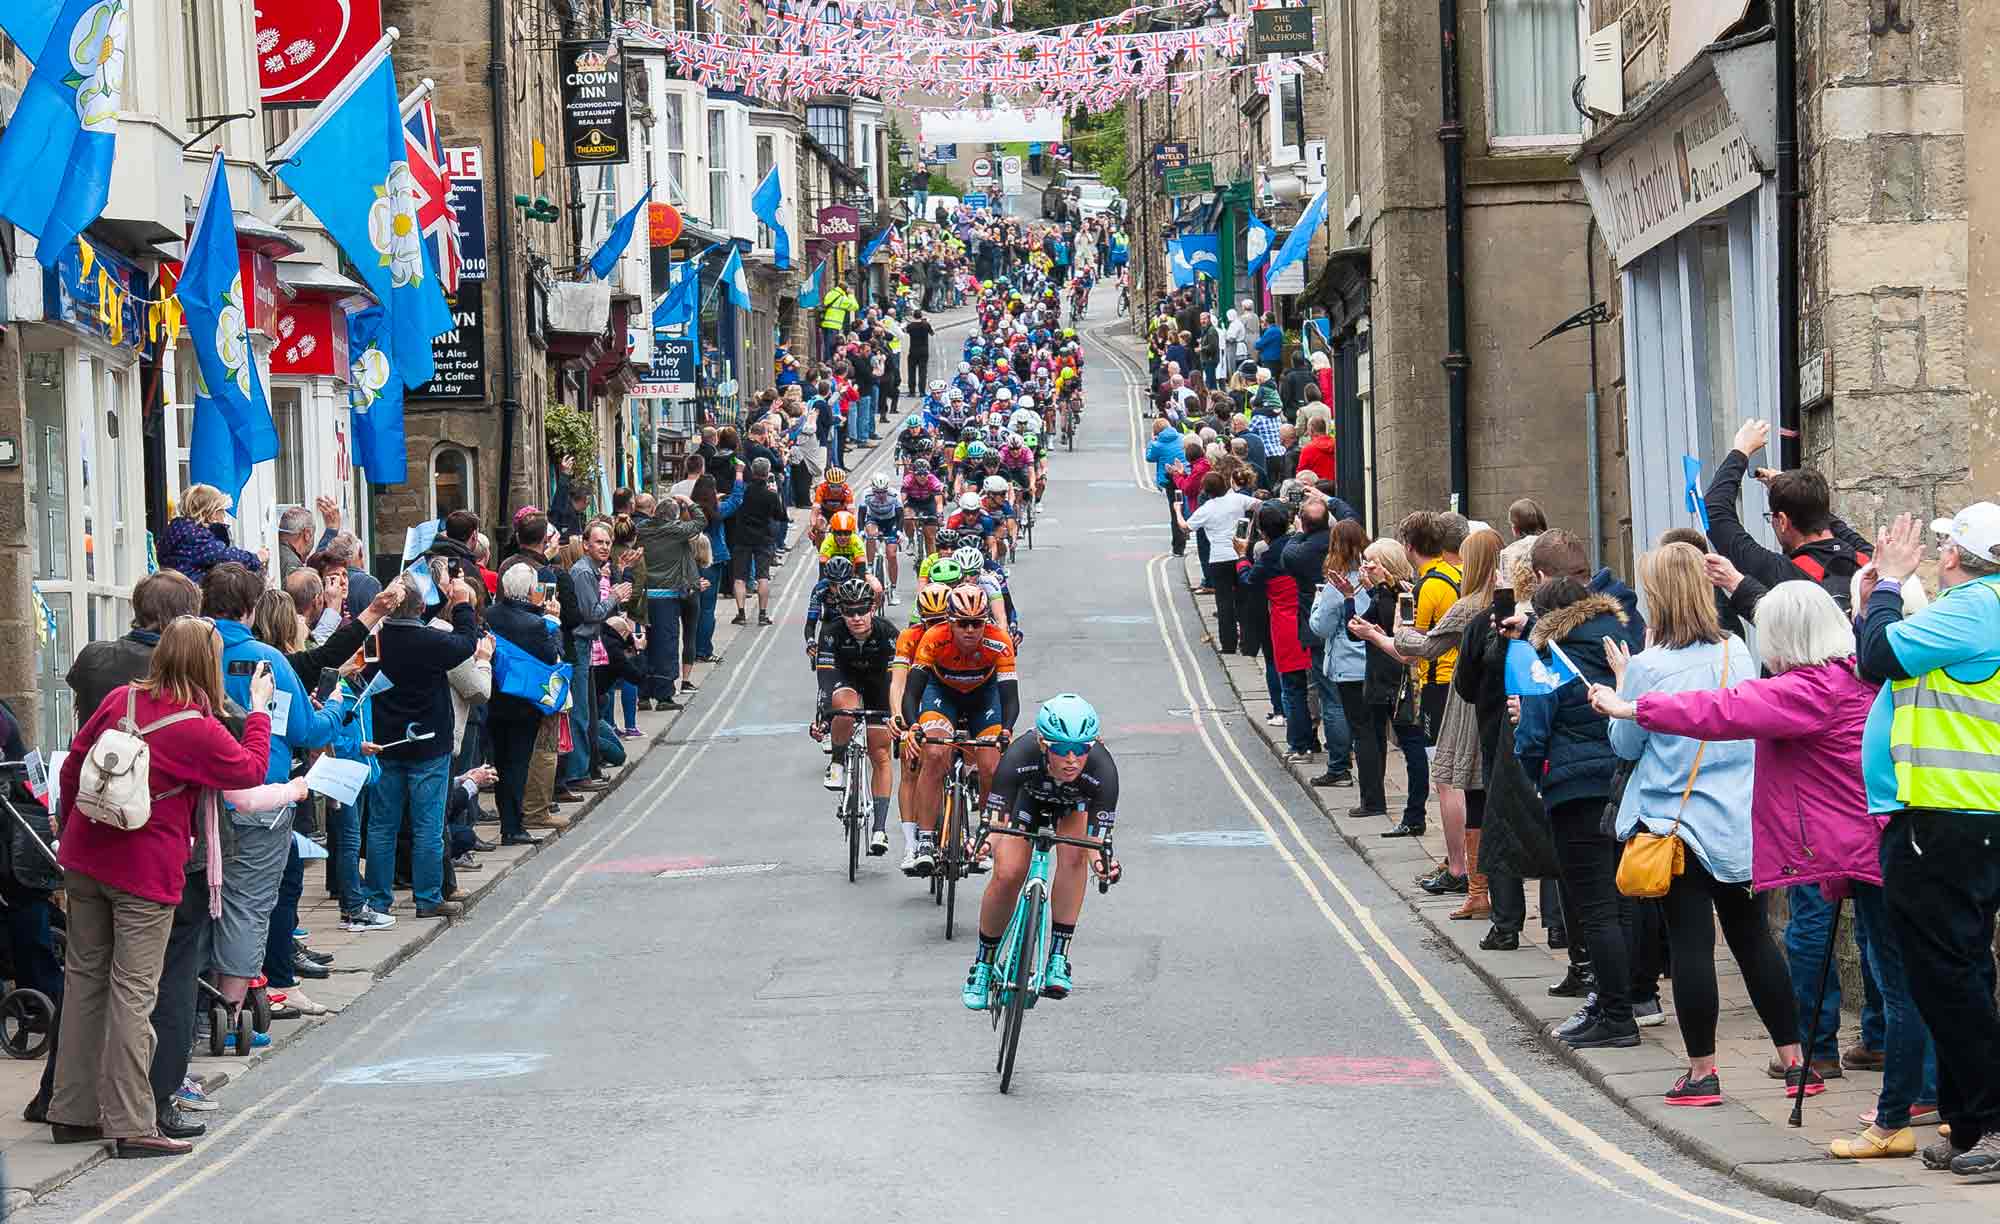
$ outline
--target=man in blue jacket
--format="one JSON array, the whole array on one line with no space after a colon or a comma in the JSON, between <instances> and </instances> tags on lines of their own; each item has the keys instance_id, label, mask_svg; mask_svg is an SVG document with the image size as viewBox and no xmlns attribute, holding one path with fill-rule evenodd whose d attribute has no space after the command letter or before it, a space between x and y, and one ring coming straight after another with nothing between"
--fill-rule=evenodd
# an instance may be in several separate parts
<instances>
[{"instance_id":1,"label":"man in blue jacket","mask_svg":"<svg viewBox=\"0 0 2000 1224\"><path fill-rule=\"evenodd\" d=\"M1179 494L1172 481L1169 467L1185 461L1185 452L1181 434L1164 418L1155 418L1153 426L1154 435L1144 457L1154 464L1156 486L1164 491L1168 506L1173 556L1184 556L1186 544L1186 533L1174 512Z\"/></svg>"}]
</instances>

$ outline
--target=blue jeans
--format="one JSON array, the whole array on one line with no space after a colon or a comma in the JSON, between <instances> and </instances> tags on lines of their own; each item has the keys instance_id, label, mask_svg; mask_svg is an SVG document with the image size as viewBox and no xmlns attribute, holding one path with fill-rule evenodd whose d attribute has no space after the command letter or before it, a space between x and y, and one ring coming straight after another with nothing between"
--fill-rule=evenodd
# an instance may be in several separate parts
<instances>
[{"instance_id":1,"label":"blue jeans","mask_svg":"<svg viewBox=\"0 0 2000 1224\"><path fill-rule=\"evenodd\" d=\"M331 886L338 898L340 912L343 917L351 917L359 913L366 900L360 877L360 854L364 828L362 813L367 793L365 787L354 805L336 805L329 808L328 821L329 849L331 861Z\"/></svg>"},{"instance_id":2,"label":"blue jeans","mask_svg":"<svg viewBox=\"0 0 2000 1224\"><path fill-rule=\"evenodd\" d=\"M588 776L593 767L592 738L591 729L597 714L597 695L594 690L591 663L591 642L580 638L573 646L572 708L569 715L571 724L573 749L561 759L560 782L571 783Z\"/></svg>"},{"instance_id":3,"label":"blue jeans","mask_svg":"<svg viewBox=\"0 0 2000 1224\"><path fill-rule=\"evenodd\" d=\"M873 441L876 433L875 418L879 394L879 388L872 388L859 396L855 410L855 437L862 441Z\"/></svg>"},{"instance_id":4,"label":"blue jeans","mask_svg":"<svg viewBox=\"0 0 2000 1224\"><path fill-rule=\"evenodd\" d=\"M639 697L638 686L629 680L621 680L616 682L614 689L623 718L624 726L628 729L636 729L637 702Z\"/></svg>"},{"instance_id":5,"label":"blue jeans","mask_svg":"<svg viewBox=\"0 0 2000 1224\"><path fill-rule=\"evenodd\" d=\"M1408 790L1402 824L1421 829L1425 827L1425 805L1429 787L1428 761L1426 737L1420 725L1395 723L1392 719L1390 730L1406 763Z\"/></svg>"},{"instance_id":6,"label":"blue jeans","mask_svg":"<svg viewBox=\"0 0 2000 1224\"><path fill-rule=\"evenodd\" d=\"M1327 755L1327 773L1337 777L1351 774L1352 734L1336 684L1325 672L1325 648L1321 646L1310 650L1312 681L1319 691L1322 716L1321 734Z\"/></svg>"},{"instance_id":7,"label":"blue jeans","mask_svg":"<svg viewBox=\"0 0 2000 1224\"><path fill-rule=\"evenodd\" d=\"M1815 1020L1813 1008L1826 955L1834 905L1824 899L1817 884L1787 888L1790 914L1783 937L1800 1024L1800 1038L1809 1060L1838 1059L1838 1033L1842 995L1838 971L1827 975L1825 993Z\"/></svg>"},{"instance_id":8,"label":"blue jeans","mask_svg":"<svg viewBox=\"0 0 2000 1224\"><path fill-rule=\"evenodd\" d=\"M414 901L419 909L432 909L442 902L444 827L450 758L441 756L415 761L377 759L381 776L367 787L367 865L364 888L367 902L376 912L386 913L392 901L398 831L407 818L411 829L411 867Z\"/></svg>"},{"instance_id":9,"label":"blue jeans","mask_svg":"<svg viewBox=\"0 0 2000 1224\"><path fill-rule=\"evenodd\" d=\"M1938 1096L1935 1051L1929 1032L1911 997L1899 942L1890 926L1882 888L1857 882L1852 885L1856 935L1863 948L1864 968L1879 990L1884 1026L1882 1044L1869 1046L1885 1053L1884 1078L1877 1105L1876 1124L1887 1131L1908 1126L1911 1103L1935 1104Z\"/></svg>"},{"instance_id":10,"label":"blue jeans","mask_svg":"<svg viewBox=\"0 0 2000 1224\"><path fill-rule=\"evenodd\" d=\"M827 466L837 467L844 466L842 462L843 446L843 429L839 426L835 426L829 432L829 437L827 443Z\"/></svg>"},{"instance_id":11,"label":"blue jeans","mask_svg":"<svg viewBox=\"0 0 2000 1224\"><path fill-rule=\"evenodd\" d=\"M626 760L626 751L612 723L605 719L600 719L596 725L596 746L600 763L613 767L622 766Z\"/></svg>"},{"instance_id":12,"label":"blue jeans","mask_svg":"<svg viewBox=\"0 0 2000 1224\"><path fill-rule=\"evenodd\" d=\"M1274 711L1282 715L1287 711L1280 679L1272 652L1267 642L1261 651L1264 659L1265 676L1269 698Z\"/></svg>"},{"instance_id":13,"label":"blue jeans","mask_svg":"<svg viewBox=\"0 0 2000 1224\"><path fill-rule=\"evenodd\" d=\"M700 594L700 611L697 624L695 654L697 658L705 658L714 656L714 633L716 625L716 608L729 568L728 561L719 561L704 570L702 576L708 579L710 586Z\"/></svg>"},{"instance_id":14,"label":"blue jeans","mask_svg":"<svg viewBox=\"0 0 2000 1224\"><path fill-rule=\"evenodd\" d=\"M1288 749L1293 752L1308 752L1317 747L1313 733L1308 696L1308 668L1280 674L1281 694L1283 698Z\"/></svg>"}]
</instances>

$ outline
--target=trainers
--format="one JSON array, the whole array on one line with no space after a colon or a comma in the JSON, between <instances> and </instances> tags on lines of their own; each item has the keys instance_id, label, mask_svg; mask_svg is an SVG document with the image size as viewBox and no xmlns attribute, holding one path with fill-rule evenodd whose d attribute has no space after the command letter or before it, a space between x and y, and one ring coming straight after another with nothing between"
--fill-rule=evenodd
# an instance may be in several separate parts
<instances>
[{"instance_id":1,"label":"trainers","mask_svg":"<svg viewBox=\"0 0 2000 1224\"><path fill-rule=\"evenodd\" d=\"M844 763L836 760L829 763L822 782L826 790L838 792L844 788L846 779Z\"/></svg>"},{"instance_id":2,"label":"trainers","mask_svg":"<svg viewBox=\"0 0 2000 1224\"><path fill-rule=\"evenodd\" d=\"M896 590L892 587L887 594L887 606L894 607L900 605L900 599Z\"/></svg>"},{"instance_id":3,"label":"trainers","mask_svg":"<svg viewBox=\"0 0 2000 1224\"><path fill-rule=\"evenodd\" d=\"M972 965L962 991L962 1001L967 1009L977 1011L987 1010L993 970L991 964L981 960Z\"/></svg>"},{"instance_id":4,"label":"trainers","mask_svg":"<svg viewBox=\"0 0 2000 1224\"><path fill-rule=\"evenodd\" d=\"M357 914L342 916L341 924L344 931L351 932L362 932L386 930L395 926L396 920L393 916L376 912L365 905Z\"/></svg>"},{"instance_id":5,"label":"trainers","mask_svg":"<svg viewBox=\"0 0 2000 1224\"><path fill-rule=\"evenodd\" d=\"M934 872L936 865L936 853L933 847L921 845L907 855L901 866L904 875L915 878L926 878Z\"/></svg>"},{"instance_id":6,"label":"trainers","mask_svg":"<svg viewBox=\"0 0 2000 1224\"><path fill-rule=\"evenodd\" d=\"M1601 1015L1592 1024L1562 1039L1573 1049L1620 1048L1636 1047L1640 1042L1637 1026L1630 1020L1615 1020Z\"/></svg>"},{"instance_id":7,"label":"trainers","mask_svg":"<svg viewBox=\"0 0 2000 1224\"><path fill-rule=\"evenodd\" d=\"M1718 1073L1712 1073L1698 1080L1691 1080L1690 1074L1683 1074L1666 1093L1664 1099L1666 1104L1674 1106L1699 1107L1710 1107L1722 1105L1724 1099L1720 1087Z\"/></svg>"},{"instance_id":8,"label":"trainers","mask_svg":"<svg viewBox=\"0 0 2000 1224\"><path fill-rule=\"evenodd\" d=\"M182 1111L201 1112L211 1112L219 1109L219 1103L206 1095L201 1086L189 1077L184 1077L183 1084L174 1094L174 1102Z\"/></svg>"},{"instance_id":9,"label":"trainers","mask_svg":"<svg viewBox=\"0 0 2000 1224\"><path fill-rule=\"evenodd\" d=\"M738 626L745 625L747 622L746 610L739 609L729 623Z\"/></svg>"},{"instance_id":10,"label":"trainers","mask_svg":"<svg viewBox=\"0 0 2000 1224\"><path fill-rule=\"evenodd\" d=\"M2000 1132L1989 1131L1970 1149L1957 1155L1950 1163L1950 1170L1958 1176L1985 1181L2000 1177Z\"/></svg>"},{"instance_id":11,"label":"trainers","mask_svg":"<svg viewBox=\"0 0 2000 1224\"><path fill-rule=\"evenodd\" d=\"M1552 1027L1551 1034L1560 1039L1565 1039L1574 1033L1579 1032L1596 1022L1600 1015L1595 994L1591 994L1581 1006L1568 1018Z\"/></svg>"},{"instance_id":12,"label":"trainers","mask_svg":"<svg viewBox=\"0 0 2000 1224\"><path fill-rule=\"evenodd\" d=\"M1041 993L1042 997L1059 1000L1067 997L1073 988L1070 964L1065 953L1055 953L1050 956L1046 967Z\"/></svg>"},{"instance_id":13,"label":"trainers","mask_svg":"<svg viewBox=\"0 0 2000 1224\"><path fill-rule=\"evenodd\" d=\"M1580 966L1572 963L1568 968L1565 978L1559 982L1547 988L1546 993L1551 997L1583 998L1592 994L1594 990L1594 978L1588 965Z\"/></svg>"},{"instance_id":14,"label":"trainers","mask_svg":"<svg viewBox=\"0 0 2000 1224\"><path fill-rule=\"evenodd\" d=\"M1421 885L1424 891L1432 896L1464 895L1469 892L1469 880L1467 876L1452 873L1447 870L1442 874Z\"/></svg>"},{"instance_id":15,"label":"trainers","mask_svg":"<svg viewBox=\"0 0 2000 1224\"><path fill-rule=\"evenodd\" d=\"M868 856L873 857L879 857L887 854L890 843L887 831L878 829L871 832L868 848Z\"/></svg>"},{"instance_id":16,"label":"trainers","mask_svg":"<svg viewBox=\"0 0 2000 1224\"><path fill-rule=\"evenodd\" d=\"M1820 1071L1804 1064L1794 1063L1786 1068L1784 1080L1786 1098L1793 1099L1803 1094L1807 1099L1826 1092L1825 1078Z\"/></svg>"},{"instance_id":17,"label":"trainers","mask_svg":"<svg viewBox=\"0 0 2000 1224\"><path fill-rule=\"evenodd\" d=\"M1635 1024L1639 1027L1656 1027L1664 1024L1667 1018L1661 1001L1656 997L1650 1000L1633 1003L1633 1016Z\"/></svg>"},{"instance_id":18,"label":"trainers","mask_svg":"<svg viewBox=\"0 0 2000 1224\"><path fill-rule=\"evenodd\" d=\"M761 627L768 627L775 623L766 611L760 611L758 615L758 625Z\"/></svg>"},{"instance_id":19,"label":"trainers","mask_svg":"<svg viewBox=\"0 0 2000 1224\"><path fill-rule=\"evenodd\" d=\"M1920 1149L1919 1156L1925 1168L1934 1171L1950 1171L1954 1160L1959 1153L1948 1138L1943 1138Z\"/></svg>"},{"instance_id":20,"label":"trainers","mask_svg":"<svg viewBox=\"0 0 2000 1224\"><path fill-rule=\"evenodd\" d=\"M251 1049L260 1049L268 1047L271 1043L271 1036L266 1032L253 1032L251 1044ZM235 1050L237 1043L235 1032L225 1034L223 1047L227 1050Z\"/></svg>"}]
</instances>

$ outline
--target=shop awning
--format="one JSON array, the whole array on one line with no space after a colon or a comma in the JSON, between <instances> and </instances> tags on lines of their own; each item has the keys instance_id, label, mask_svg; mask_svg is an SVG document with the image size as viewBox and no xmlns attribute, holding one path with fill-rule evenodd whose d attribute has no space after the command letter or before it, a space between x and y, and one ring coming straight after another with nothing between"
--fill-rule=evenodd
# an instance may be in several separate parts
<instances>
[{"instance_id":1,"label":"shop awning","mask_svg":"<svg viewBox=\"0 0 2000 1224\"><path fill-rule=\"evenodd\" d=\"M1303 296L1305 300L1326 306L1335 323L1343 326L1352 319L1342 316L1360 313L1365 302L1372 266L1372 250L1367 244L1361 244L1332 250L1317 273L1307 282Z\"/></svg>"}]
</instances>

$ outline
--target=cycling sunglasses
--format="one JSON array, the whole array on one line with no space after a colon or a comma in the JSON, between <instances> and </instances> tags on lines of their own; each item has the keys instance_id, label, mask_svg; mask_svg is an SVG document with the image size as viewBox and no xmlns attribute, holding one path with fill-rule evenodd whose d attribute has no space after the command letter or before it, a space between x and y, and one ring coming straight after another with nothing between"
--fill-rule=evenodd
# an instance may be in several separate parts
<instances>
[{"instance_id":1,"label":"cycling sunglasses","mask_svg":"<svg viewBox=\"0 0 2000 1224\"><path fill-rule=\"evenodd\" d=\"M966 628L982 628L988 626L989 622L986 618L967 618L961 617L952 619L952 624L957 627Z\"/></svg>"},{"instance_id":2,"label":"cycling sunglasses","mask_svg":"<svg viewBox=\"0 0 2000 1224\"><path fill-rule=\"evenodd\" d=\"M1071 758L1088 756L1094 746L1092 742L1078 742L1044 739L1043 744L1046 750L1054 755Z\"/></svg>"}]
</instances>

